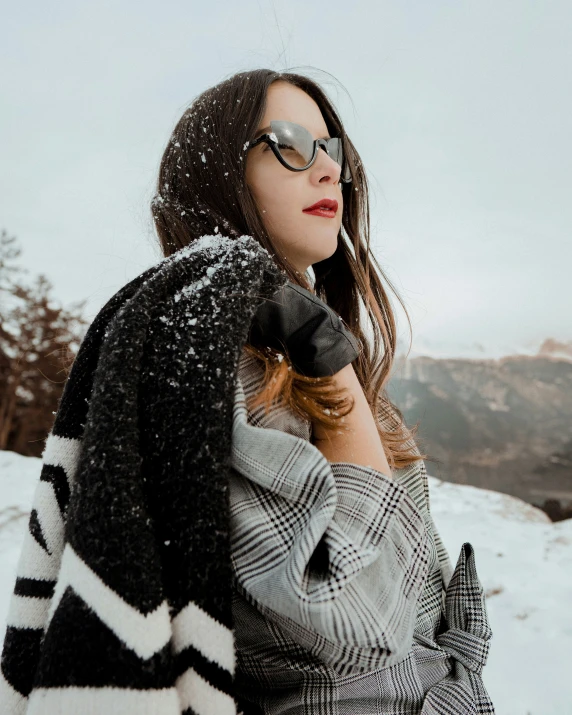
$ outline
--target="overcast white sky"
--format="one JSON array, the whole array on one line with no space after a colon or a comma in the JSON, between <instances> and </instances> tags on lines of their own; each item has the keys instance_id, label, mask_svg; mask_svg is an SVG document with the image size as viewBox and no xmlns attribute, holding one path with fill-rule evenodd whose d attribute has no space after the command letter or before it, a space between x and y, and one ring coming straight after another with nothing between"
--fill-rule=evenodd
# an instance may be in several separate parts
<instances>
[{"instance_id":1,"label":"overcast white sky","mask_svg":"<svg viewBox=\"0 0 572 715\"><path fill-rule=\"evenodd\" d=\"M572 5L565 0L386 1L309 3L298 0L223 2L181 1L10 3L3 1L0 52L0 226L18 238L30 277L42 271L54 283L54 295L63 304L87 298L86 316L91 319L117 289L162 257L156 246L148 207L162 151L176 122L193 96L236 71L259 67L307 71L326 86L363 158L370 178L374 250L405 302L412 318L414 349L430 354L495 356L512 352L535 352L544 337L572 341L572 111ZM408 344L410 330L399 308L400 337Z\"/></svg>"}]
</instances>

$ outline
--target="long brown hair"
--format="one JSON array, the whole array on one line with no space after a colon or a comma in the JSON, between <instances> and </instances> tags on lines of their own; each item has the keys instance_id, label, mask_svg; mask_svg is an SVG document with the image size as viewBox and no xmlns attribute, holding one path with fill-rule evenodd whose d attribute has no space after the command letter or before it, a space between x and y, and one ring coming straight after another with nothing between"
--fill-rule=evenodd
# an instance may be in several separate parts
<instances>
[{"instance_id":1,"label":"long brown hair","mask_svg":"<svg viewBox=\"0 0 572 715\"><path fill-rule=\"evenodd\" d=\"M405 305L369 250L370 234L368 184L361 160L332 104L321 87L311 78L296 73L258 69L237 73L203 92L193 100L175 126L162 157L155 194L151 202L153 219L164 256L169 256L203 235L219 234L235 238L245 234L254 237L271 255L292 281L315 293L338 313L362 345L361 353L352 365L374 414L380 437L392 469L404 467L429 456L420 453L412 438L419 424L408 430L401 412L386 394L386 385L390 377L396 348L396 322L381 276L400 302L411 325ZM246 148L252 140L264 114L268 87L276 80L289 82L307 93L319 106L331 136L340 136L353 178L352 183L343 184L343 214L337 248L332 256L312 266L315 278L313 286L307 275L301 276L287 258L275 250L245 179ZM337 422L354 406L334 387L332 377L312 378L296 373L287 359L269 349L257 348L247 343L244 347L265 366L264 387L250 407L264 403L268 410L275 399L282 400L296 412L327 427L342 426ZM373 331L373 346L368 342L361 326L360 298Z\"/></svg>"}]
</instances>

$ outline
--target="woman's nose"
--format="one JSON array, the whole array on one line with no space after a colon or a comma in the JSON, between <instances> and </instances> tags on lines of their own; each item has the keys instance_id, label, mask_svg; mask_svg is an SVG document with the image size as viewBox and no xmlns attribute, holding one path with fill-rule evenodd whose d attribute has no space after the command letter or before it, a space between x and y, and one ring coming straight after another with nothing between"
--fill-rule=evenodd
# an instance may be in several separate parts
<instances>
[{"instance_id":1,"label":"woman's nose","mask_svg":"<svg viewBox=\"0 0 572 715\"><path fill-rule=\"evenodd\" d=\"M328 155L326 150L324 147L320 147L320 151L315 163L318 166L315 168L321 172L327 172L327 174L333 181L333 183L337 183L340 181L341 173L341 166L333 158ZM323 178L323 176L319 179Z\"/></svg>"}]
</instances>

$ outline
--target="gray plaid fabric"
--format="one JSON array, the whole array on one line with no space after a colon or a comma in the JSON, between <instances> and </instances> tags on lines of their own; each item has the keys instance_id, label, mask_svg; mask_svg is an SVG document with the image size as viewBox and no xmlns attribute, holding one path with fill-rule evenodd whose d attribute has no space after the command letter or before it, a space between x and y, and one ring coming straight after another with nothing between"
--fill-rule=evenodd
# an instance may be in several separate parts
<instances>
[{"instance_id":1,"label":"gray plaid fabric","mask_svg":"<svg viewBox=\"0 0 572 715\"><path fill-rule=\"evenodd\" d=\"M237 655L236 686L245 714L394 715L454 715L496 712L480 677L488 655L491 631L471 543L464 543L454 569L430 514L428 481L423 461L392 473L392 480L372 468L350 463L329 463L311 442L311 424L284 406L276 406L266 415L263 406L249 411L248 400L259 391L264 373L255 358L242 351L235 396L230 492L231 544L234 584L233 611Z\"/></svg>"}]
</instances>

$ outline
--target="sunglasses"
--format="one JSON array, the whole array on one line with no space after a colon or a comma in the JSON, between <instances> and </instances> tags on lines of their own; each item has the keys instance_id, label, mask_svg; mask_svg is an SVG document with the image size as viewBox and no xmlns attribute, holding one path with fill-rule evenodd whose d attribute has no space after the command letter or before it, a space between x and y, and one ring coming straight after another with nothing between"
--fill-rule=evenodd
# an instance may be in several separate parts
<instances>
[{"instance_id":1,"label":"sunglasses","mask_svg":"<svg viewBox=\"0 0 572 715\"><path fill-rule=\"evenodd\" d=\"M271 132L262 135L256 139L248 146L248 151L263 141L268 144L276 157L284 167L292 171L303 171L308 169L316 160L319 148L323 147L328 155L338 163L342 169L341 182L350 183L352 179L349 167L344 158L341 138L318 139L314 140L310 132L304 127L292 122L280 120L271 120L270 125Z\"/></svg>"}]
</instances>

